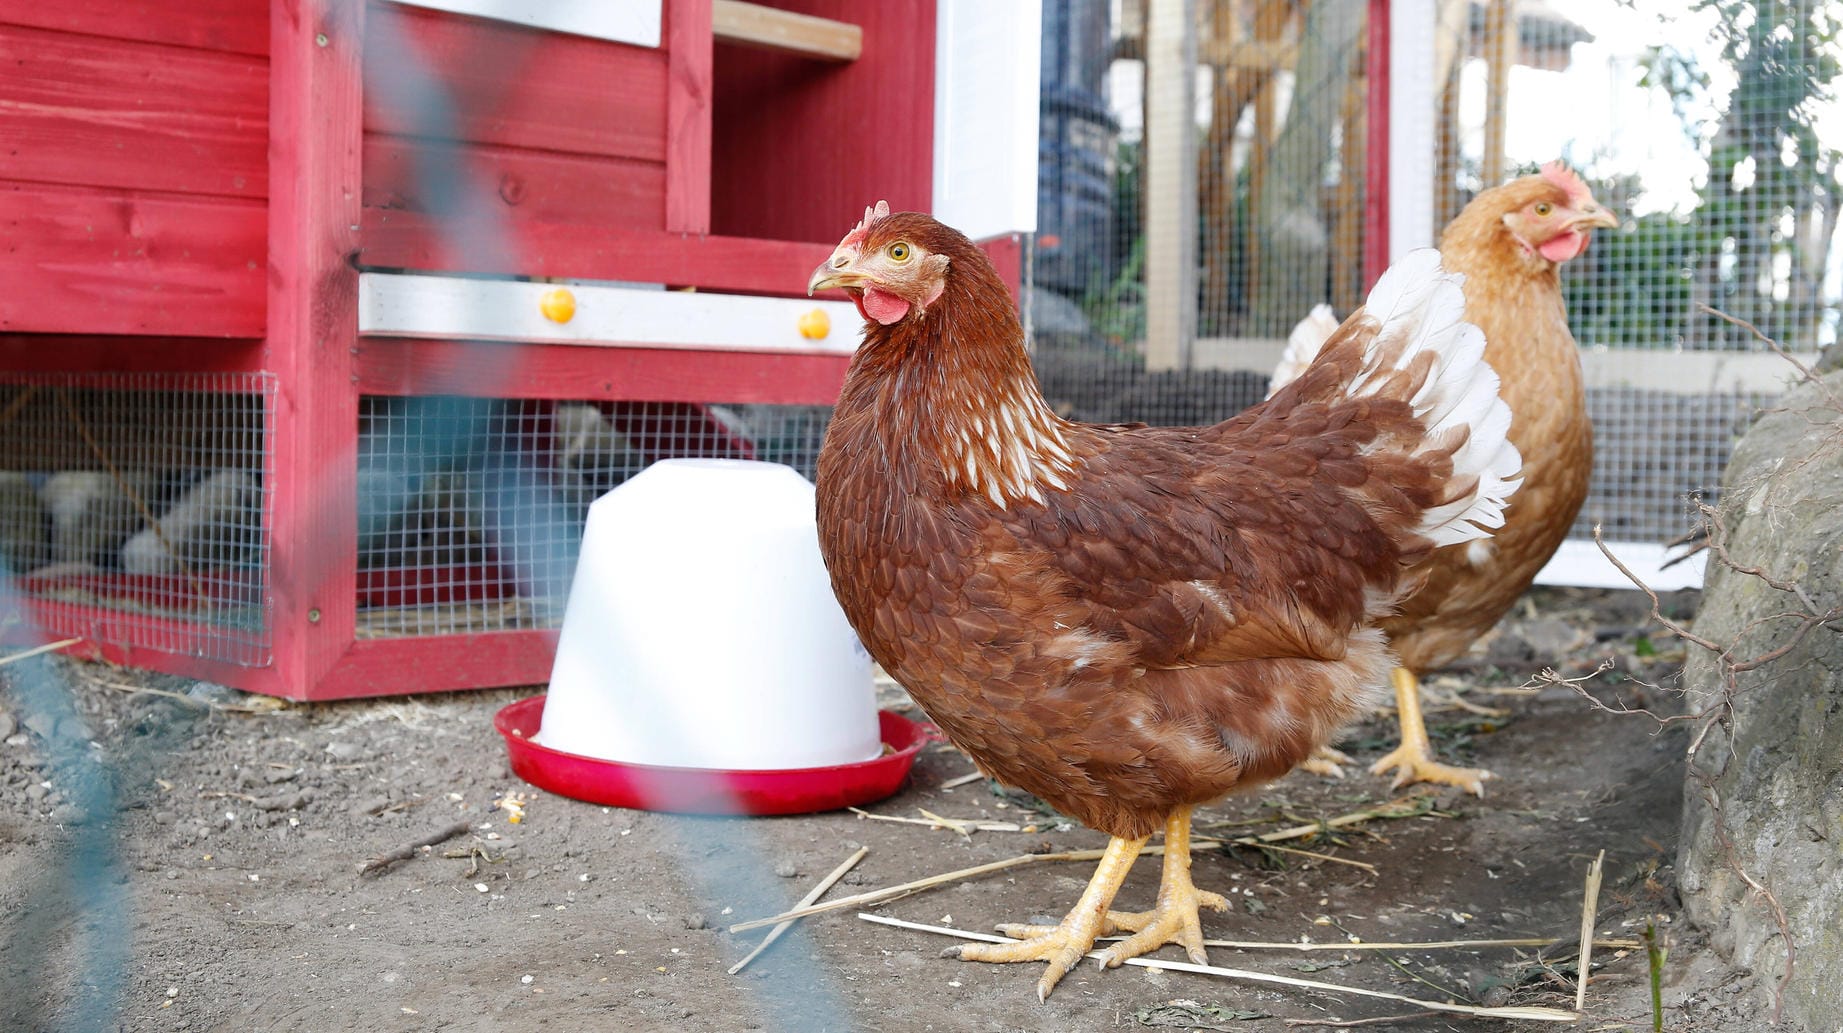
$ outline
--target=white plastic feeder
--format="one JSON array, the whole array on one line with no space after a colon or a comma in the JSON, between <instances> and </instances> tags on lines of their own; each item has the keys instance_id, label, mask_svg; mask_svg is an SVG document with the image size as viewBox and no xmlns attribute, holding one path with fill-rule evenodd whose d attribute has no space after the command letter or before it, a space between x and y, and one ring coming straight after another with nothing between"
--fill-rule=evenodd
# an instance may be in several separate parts
<instances>
[{"instance_id":1,"label":"white plastic feeder","mask_svg":"<svg viewBox=\"0 0 1843 1033\"><path fill-rule=\"evenodd\" d=\"M868 657L835 600L817 545L814 486L790 467L763 461L675 458L655 463L591 505L536 742L554 749L621 763L727 770L769 770L831 766L868 760L882 752Z\"/></svg>"}]
</instances>

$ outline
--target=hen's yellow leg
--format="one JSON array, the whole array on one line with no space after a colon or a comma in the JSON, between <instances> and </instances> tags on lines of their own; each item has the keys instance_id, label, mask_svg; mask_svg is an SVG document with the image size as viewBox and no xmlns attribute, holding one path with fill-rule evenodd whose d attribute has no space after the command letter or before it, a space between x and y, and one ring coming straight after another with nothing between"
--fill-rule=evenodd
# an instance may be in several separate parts
<instances>
[{"instance_id":1,"label":"hen's yellow leg","mask_svg":"<svg viewBox=\"0 0 1843 1033\"><path fill-rule=\"evenodd\" d=\"M1398 666L1393 670L1391 678L1395 693L1401 739L1399 746L1372 765L1371 773L1381 774L1391 769L1396 769L1393 789L1416 782L1433 782L1460 787L1480 797L1484 795L1482 781L1494 777L1488 770L1451 767L1434 760L1420 705L1420 686L1413 673Z\"/></svg>"},{"instance_id":2,"label":"hen's yellow leg","mask_svg":"<svg viewBox=\"0 0 1843 1033\"><path fill-rule=\"evenodd\" d=\"M1185 948L1190 960L1198 965L1208 964L1199 918L1200 908L1207 907L1218 911L1227 910L1227 901L1222 895L1196 889L1190 875L1191 808L1183 807L1167 819L1165 850L1160 888L1154 909L1148 912L1128 913L1110 912L1107 917L1109 925L1122 930L1133 931L1134 935L1107 948L1100 959L1106 967L1117 967L1126 960L1158 949L1168 943L1175 943Z\"/></svg>"},{"instance_id":3,"label":"hen's yellow leg","mask_svg":"<svg viewBox=\"0 0 1843 1033\"><path fill-rule=\"evenodd\" d=\"M1044 1001L1056 984L1092 947L1095 939L1103 933L1109 906L1146 841L1146 837L1130 840L1114 837L1109 842L1086 889L1076 904L1059 925L1016 943L1002 944L966 944L943 951L944 955L965 960L1002 963L1046 960L1049 966L1038 982L1039 999ZM1016 927L1000 926L1002 932Z\"/></svg>"}]
</instances>

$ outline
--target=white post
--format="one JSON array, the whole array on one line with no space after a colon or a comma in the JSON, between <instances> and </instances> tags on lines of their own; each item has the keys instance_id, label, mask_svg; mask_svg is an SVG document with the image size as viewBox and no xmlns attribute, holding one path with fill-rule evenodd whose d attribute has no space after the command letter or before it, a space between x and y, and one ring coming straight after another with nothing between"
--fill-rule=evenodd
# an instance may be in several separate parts
<instances>
[{"instance_id":1,"label":"white post","mask_svg":"<svg viewBox=\"0 0 1843 1033\"><path fill-rule=\"evenodd\" d=\"M1145 40L1146 123L1144 140L1145 270L1147 318L1146 369L1150 372L1186 366L1197 325L1197 205L1194 77L1196 46L1192 0L1149 0Z\"/></svg>"},{"instance_id":2,"label":"white post","mask_svg":"<svg viewBox=\"0 0 1843 1033\"><path fill-rule=\"evenodd\" d=\"M1434 0L1390 0L1390 46L1389 197L1380 200L1388 205L1389 227L1388 253L1391 264L1408 251L1435 244L1437 228L1433 225L1438 138L1436 123L1438 108L1435 77L1436 14Z\"/></svg>"}]
</instances>

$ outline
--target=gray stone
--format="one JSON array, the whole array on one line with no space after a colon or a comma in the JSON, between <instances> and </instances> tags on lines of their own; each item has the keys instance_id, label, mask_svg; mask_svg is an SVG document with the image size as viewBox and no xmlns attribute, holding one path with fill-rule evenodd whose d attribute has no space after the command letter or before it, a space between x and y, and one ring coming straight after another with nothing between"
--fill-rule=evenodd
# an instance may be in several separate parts
<instances>
[{"instance_id":1,"label":"gray stone","mask_svg":"<svg viewBox=\"0 0 1843 1033\"><path fill-rule=\"evenodd\" d=\"M10 712L5 710L0 710L0 742L3 742L15 734L18 728L17 722Z\"/></svg>"},{"instance_id":2,"label":"gray stone","mask_svg":"<svg viewBox=\"0 0 1843 1033\"><path fill-rule=\"evenodd\" d=\"M1798 596L1711 561L1694 633L1726 647L1741 661L1786 647L1784 656L1737 674L1730 694L1715 655L1691 648L1683 675L1693 709L1704 713L1725 703L1731 710L1699 746L1688 777L1679 867L1685 904L1692 921L1709 929L1716 949L1759 974L1769 994L1787 956L1779 924L1740 872L1768 887L1785 912L1798 963L1784 1002L1790 1027L1833 1030L1843 1027L1843 920L1843 637L1827 627L1813 628L1794 643L1799 621L1764 617L1806 610ZM1776 579L1793 581L1820 611L1843 603L1843 373L1791 393L1738 443L1727 472L1723 504L1729 552L1736 565L1760 567Z\"/></svg>"}]
</instances>

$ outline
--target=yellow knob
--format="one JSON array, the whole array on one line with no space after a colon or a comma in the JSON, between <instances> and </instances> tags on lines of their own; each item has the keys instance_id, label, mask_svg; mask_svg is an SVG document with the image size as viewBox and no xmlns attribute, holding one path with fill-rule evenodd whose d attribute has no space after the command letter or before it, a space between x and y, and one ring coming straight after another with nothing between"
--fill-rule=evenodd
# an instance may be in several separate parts
<instances>
[{"instance_id":1,"label":"yellow knob","mask_svg":"<svg viewBox=\"0 0 1843 1033\"><path fill-rule=\"evenodd\" d=\"M825 338L829 335L830 327L830 317L823 309L815 308L803 314L799 319L797 325L799 331L803 337L816 340Z\"/></svg>"},{"instance_id":2,"label":"yellow knob","mask_svg":"<svg viewBox=\"0 0 1843 1033\"><path fill-rule=\"evenodd\" d=\"M559 288L546 292L540 300L540 310L547 319L560 324L569 322L574 316L576 309L576 300L572 292L567 289Z\"/></svg>"}]
</instances>

